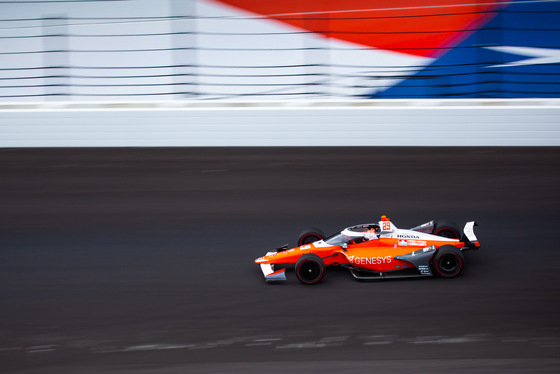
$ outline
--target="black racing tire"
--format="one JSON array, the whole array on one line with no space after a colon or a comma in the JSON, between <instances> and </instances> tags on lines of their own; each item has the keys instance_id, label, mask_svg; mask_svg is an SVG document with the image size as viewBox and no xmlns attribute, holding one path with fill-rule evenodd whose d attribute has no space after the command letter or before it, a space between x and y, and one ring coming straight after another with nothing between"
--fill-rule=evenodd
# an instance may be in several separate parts
<instances>
[{"instance_id":1,"label":"black racing tire","mask_svg":"<svg viewBox=\"0 0 560 374\"><path fill-rule=\"evenodd\" d=\"M314 254L306 254L299 258L297 262L296 261L295 271L298 278L302 283L309 285L317 284L323 278L325 271L325 266L323 260L318 256Z\"/></svg>"},{"instance_id":2,"label":"black racing tire","mask_svg":"<svg viewBox=\"0 0 560 374\"><path fill-rule=\"evenodd\" d=\"M300 235L298 241L298 246L307 245L305 244L310 244L317 241L325 239L325 235L322 230L321 230L317 228L309 228L311 229L304 230Z\"/></svg>"},{"instance_id":3,"label":"black racing tire","mask_svg":"<svg viewBox=\"0 0 560 374\"><path fill-rule=\"evenodd\" d=\"M435 235L447 238L456 239L461 239L461 232L458 226L454 223L450 221L444 220L435 220L434 223L434 228L432 234Z\"/></svg>"},{"instance_id":4,"label":"black racing tire","mask_svg":"<svg viewBox=\"0 0 560 374\"><path fill-rule=\"evenodd\" d=\"M464 257L461 251L456 247L452 245L444 245L439 248L433 258L432 265L434 271L438 276L449 278L454 277L460 274L463 268L464 261Z\"/></svg>"}]
</instances>

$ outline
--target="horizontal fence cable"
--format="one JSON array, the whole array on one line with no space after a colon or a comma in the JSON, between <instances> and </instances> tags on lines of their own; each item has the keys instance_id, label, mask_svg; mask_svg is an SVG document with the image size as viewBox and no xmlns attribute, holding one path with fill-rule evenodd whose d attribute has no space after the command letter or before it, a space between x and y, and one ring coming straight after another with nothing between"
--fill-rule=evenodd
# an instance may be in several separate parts
<instances>
[{"instance_id":1,"label":"horizontal fence cable","mask_svg":"<svg viewBox=\"0 0 560 374\"><path fill-rule=\"evenodd\" d=\"M303 96L328 95L331 89L367 91L384 90L395 84L385 82L407 80L402 87L421 88L448 89L449 95L462 95L456 89L494 84L500 85L513 94L537 95L551 93L542 91L545 86L557 91L560 84L545 71L504 71L491 67L502 65L504 61L476 61L459 64L423 64L373 66L367 63L338 63L330 61L329 53L344 53L345 48L301 45L290 46L267 43L262 48L250 46L237 46L226 43L211 45L198 42L199 38L238 36L261 39L278 36L301 36L318 32L327 35L393 35L416 34L420 36L442 33L451 34L478 32L519 32L526 33L559 32L560 28L527 27L522 24L513 26L434 30L403 31L399 30L350 30L330 28L312 31L304 30L260 32L231 29L237 21L267 19L266 15L227 16L95 17L0 18L0 57L0 98L54 96L136 96L183 95L227 97L293 95ZM425 17L437 23L437 17L453 16L496 15L497 10L464 12L461 7L474 4L466 3L432 14L435 7L414 7L426 13L401 15L376 15L376 11L405 9L409 8L366 9L342 11L277 14L272 16L283 21L306 22L327 22L337 20L394 20ZM159 27L151 31L147 30L126 32L102 32L104 27L141 24L158 25L191 20L211 20L223 23L224 31L216 30L166 31ZM295 59L304 63L291 63L287 60L280 60L275 64L267 65L257 61L227 58L232 54L239 56L248 53L273 53L301 55ZM442 52L461 51L475 51L500 44L430 47L419 44L412 47L397 47L400 52L429 50ZM195 63L153 63L157 61L177 62L173 56L178 53L222 53L225 57L220 60L200 60L194 59ZM534 17L544 12L533 11L523 12L505 8L500 10L503 15L530 13ZM43 56L55 56L66 63L48 64ZM194 39L193 44L177 46L177 41L185 37ZM81 2L77 0L61 1L25 1L29 3ZM101 40L103 46L89 47L89 40ZM56 40L64 40L64 48L52 48ZM481 89L467 94L487 94L492 91ZM372 48L356 47L353 52L367 52ZM458 78L458 82L442 84L443 79ZM54 87L65 89L62 93L46 92ZM347 92L339 95L352 97L364 95ZM45 48L44 39L50 40L50 48ZM519 86L512 92L507 84ZM51 32L58 27L64 28L63 32ZM539 48L560 48L549 44ZM491 2L481 2L475 5L498 4ZM142 46L131 45L137 38ZM121 65L119 56L128 56ZM92 64L81 64L86 58ZM122 88L124 92L116 92L114 88ZM527 85L527 92L518 89ZM473 79L465 83L460 78ZM101 3L107 0L90 0ZM46 21L58 23L46 25ZM324 54L313 57L313 53ZM320 56L326 57L318 63ZM154 38L149 44L147 38ZM16 61L26 61L18 65ZM59 78L65 82L55 82Z\"/></svg>"}]
</instances>

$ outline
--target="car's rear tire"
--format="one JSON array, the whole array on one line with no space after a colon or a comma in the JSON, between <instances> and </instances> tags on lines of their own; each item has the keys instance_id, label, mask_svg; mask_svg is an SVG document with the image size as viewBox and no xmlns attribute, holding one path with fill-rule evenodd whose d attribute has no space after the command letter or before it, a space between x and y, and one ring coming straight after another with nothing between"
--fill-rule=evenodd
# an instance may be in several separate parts
<instances>
[{"instance_id":1,"label":"car's rear tire","mask_svg":"<svg viewBox=\"0 0 560 374\"><path fill-rule=\"evenodd\" d=\"M460 274L463 268L464 258L462 253L459 249L454 246L450 245L444 245L439 248L433 258L432 266L436 274L440 276L448 278L456 276Z\"/></svg>"},{"instance_id":2,"label":"car's rear tire","mask_svg":"<svg viewBox=\"0 0 560 374\"><path fill-rule=\"evenodd\" d=\"M296 263L295 270L297 276L300 281L305 284L310 285L318 283L323 278L325 270L325 266L323 260L318 256L314 254L306 254L301 257Z\"/></svg>"},{"instance_id":3,"label":"car's rear tire","mask_svg":"<svg viewBox=\"0 0 560 374\"><path fill-rule=\"evenodd\" d=\"M450 221L444 220L438 220L434 222L434 228L432 234L435 235L447 238L456 239L461 239L461 232L458 226L454 223Z\"/></svg>"},{"instance_id":4,"label":"car's rear tire","mask_svg":"<svg viewBox=\"0 0 560 374\"><path fill-rule=\"evenodd\" d=\"M298 246L307 245L305 244L310 244L317 241L322 240L325 238L325 234L320 229L314 228L309 228L311 229L304 230L300 235L298 241Z\"/></svg>"}]
</instances>

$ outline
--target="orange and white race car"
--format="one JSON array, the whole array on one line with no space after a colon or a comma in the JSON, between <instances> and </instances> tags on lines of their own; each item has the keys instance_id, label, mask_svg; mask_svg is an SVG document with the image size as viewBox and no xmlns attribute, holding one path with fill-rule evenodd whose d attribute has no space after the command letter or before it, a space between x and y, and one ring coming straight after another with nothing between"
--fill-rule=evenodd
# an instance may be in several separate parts
<instances>
[{"instance_id":1,"label":"orange and white race car","mask_svg":"<svg viewBox=\"0 0 560 374\"><path fill-rule=\"evenodd\" d=\"M285 246L256 259L255 263L260 265L267 282L287 280L283 265L295 264L295 272L299 280L305 284L315 284L322 280L327 266L339 266L348 268L355 279L366 280L440 275L444 277L453 277L459 275L463 268L464 259L462 251L473 249L478 249L480 245L474 231L475 221L466 222L462 234L455 224L447 221L431 221L410 229L398 229L385 215L378 223L362 224L346 228L339 233L326 238L324 234L318 229L307 230L300 236L297 247L291 248Z\"/></svg>"}]
</instances>

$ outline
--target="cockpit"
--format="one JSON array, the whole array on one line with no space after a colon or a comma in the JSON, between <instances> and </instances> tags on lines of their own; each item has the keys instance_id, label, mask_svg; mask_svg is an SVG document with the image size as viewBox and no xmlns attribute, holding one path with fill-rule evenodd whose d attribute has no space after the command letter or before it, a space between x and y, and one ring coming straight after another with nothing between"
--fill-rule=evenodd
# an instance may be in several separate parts
<instances>
[{"instance_id":1,"label":"cockpit","mask_svg":"<svg viewBox=\"0 0 560 374\"><path fill-rule=\"evenodd\" d=\"M334 246L341 246L344 244L357 244L372 240L378 239L378 235L381 231L378 224L363 224L344 229L343 231L325 239L324 240L326 244Z\"/></svg>"}]
</instances>

